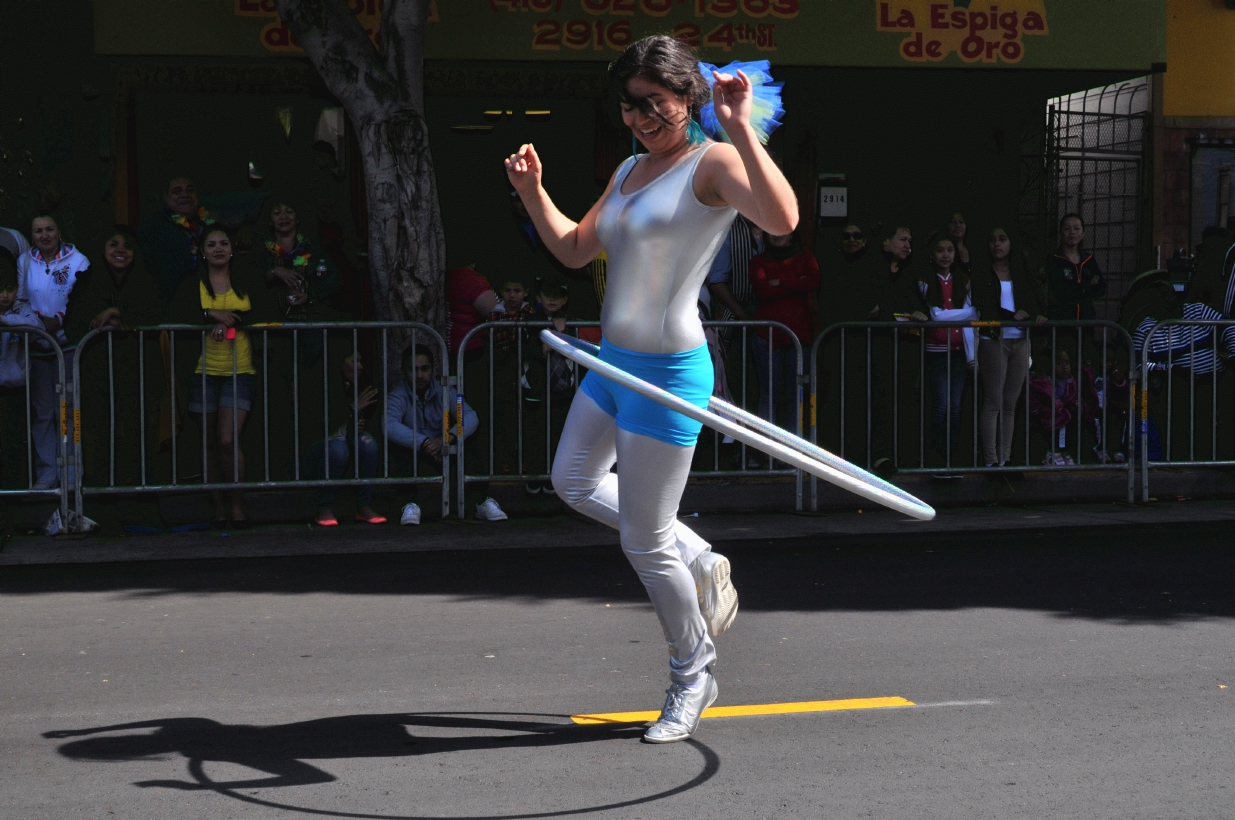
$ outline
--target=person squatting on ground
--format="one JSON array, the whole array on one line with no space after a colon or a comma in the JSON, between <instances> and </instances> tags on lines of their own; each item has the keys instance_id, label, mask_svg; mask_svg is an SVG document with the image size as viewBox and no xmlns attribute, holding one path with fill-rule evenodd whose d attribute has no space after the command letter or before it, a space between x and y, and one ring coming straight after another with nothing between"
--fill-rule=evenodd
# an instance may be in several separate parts
<instances>
[{"instance_id":1,"label":"person squatting on ground","mask_svg":"<svg viewBox=\"0 0 1235 820\"><path fill-rule=\"evenodd\" d=\"M407 476L441 475L441 468L460 427L466 440L480 427L477 414L466 401L460 403L454 387L444 391L435 374L435 360L430 348L422 343L403 350L401 367L404 377L385 399L384 430L391 449L392 472ZM477 493L484 498L476 503L476 519L489 521L507 520L507 516L494 499L487 496L488 482L475 482L468 486L471 493ZM422 516L421 507L415 500L402 506L400 525L420 525ZM443 413L448 413L446 438L443 438ZM461 403L462 419L456 417Z\"/></svg>"},{"instance_id":2,"label":"person squatting on ground","mask_svg":"<svg viewBox=\"0 0 1235 820\"><path fill-rule=\"evenodd\" d=\"M759 100L774 116L752 126L752 112L758 92L748 73L724 74L698 63L684 44L663 35L632 43L608 69L619 98L624 122L648 151L619 165L602 197L577 224L559 212L542 185L542 166L533 145L524 145L505 161L508 177L525 204L545 245L567 268L582 268L604 250L608 257L607 294L602 310L601 359L706 408L714 378L696 303L707 272L738 211L775 236L793 233L798 219L796 199L788 182L763 148L755 126L772 123L780 101ZM708 544L676 519L701 425L590 372L572 403L552 470L553 488L572 508L620 531L623 551L648 592L669 645L671 686L659 719L645 732L644 741L658 743L683 740L694 734L703 710L717 698L717 685L710 669L717 657L711 637L726 630L737 608L727 559L712 553ZM723 128L732 145L712 143L693 117L697 111L703 123ZM769 77L753 65L751 74L761 81Z\"/></svg>"},{"instance_id":3,"label":"person squatting on ground","mask_svg":"<svg viewBox=\"0 0 1235 820\"><path fill-rule=\"evenodd\" d=\"M525 416L527 469L531 472L551 469L550 453L556 450L579 376L574 363L549 349L537 339L526 352L527 360L523 366L524 384L528 388L523 395L528 407ZM569 289L566 283L555 278L541 278L536 282L536 309L531 318L538 322L550 322L555 330L565 333L568 319ZM554 494L551 480L540 483L536 491L548 494ZM533 493L533 484L528 484L527 490Z\"/></svg>"},{"instance_id":4,"label":"person squatting on ground","mask_svg":"<svg viewBox=\"0 0 1235 820\"><path fill-rule=\"evenodd\" d=\"M72 407L71 386L73 382L73 348L65 332L64 323L70 296L79 275L89 268L90 261L72 245L62 242L59 228L53 217L41 216L32 221L33 246L19 257L17 299L30 305L45 330L55 338L63 353L66 394L59 398L55 391L60 378L56 357L45 341L37 340L31 343L29 383L32 410L31 435L33 442L35 478L33 489L52 489L59 486L58 458L61 444L57 422L62 400ZM68 413L64 421L68 441L74 441L74 419ZM76 477L72 464L66 468L68 486L73 488Z\"/></svg>"},{"instance_id":5,"label":"person squatting on ground","mask_svg":"<svg viewBox=\"0 0 1235 820\"><path fill-rule=\"evenodd\" d=\"M360 354L353 354L343 359L341 389L334 395L343 402L332 401L331 414L334 432L329 438L314 445L309 456L310 478L323 480L355 477L361 479L371 479L377 476L379 454L377 441L366 428L379 399L377 390L373 386L359 387L359 379L364 369ZM355 519L358 523L383 524L388 520L372 509L373 484L357 484L356 489L356 508ZM319 527L339 526L332 508L337 488L326 486L318 490L318 510L314 521ZM356 451L353 465L353 444ZM350 463L355 472L347 470Z\"/></svg>"}]
</instances>

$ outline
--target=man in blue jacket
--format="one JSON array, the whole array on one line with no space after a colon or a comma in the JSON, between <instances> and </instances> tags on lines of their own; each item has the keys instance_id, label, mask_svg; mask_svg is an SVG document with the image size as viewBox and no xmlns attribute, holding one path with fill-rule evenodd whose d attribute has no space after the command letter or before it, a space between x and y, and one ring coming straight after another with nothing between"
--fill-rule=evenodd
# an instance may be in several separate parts
<instances>
[{"instance_id":1,"label":"man in blue jacket","mask_svg":"<svg viewBox=\"0 0 1235 820\"><path fill-rule=\"evenodd\" d=\"M442 463L458 429L457 394L453 387L445 391L435 376L435 361L431 350L427 345L418 344L403 351L401 365L404 378L387 396L384 416L386 436L391 447L391 457L402 473L417 476L440 475ZM507 516L494 499L488 496L488 482L477 482L468 487L484 500L476 503L476 518L487 521L507 520ZM471 437L480 424L475 412L465 401L462 405L462 425L464 439ZM404 525L418 525L421 520L421 508L415 501L403 506L400 523ZM448 414L448 432L443 439L443 412Z\"/></svg>"}]
</instances>

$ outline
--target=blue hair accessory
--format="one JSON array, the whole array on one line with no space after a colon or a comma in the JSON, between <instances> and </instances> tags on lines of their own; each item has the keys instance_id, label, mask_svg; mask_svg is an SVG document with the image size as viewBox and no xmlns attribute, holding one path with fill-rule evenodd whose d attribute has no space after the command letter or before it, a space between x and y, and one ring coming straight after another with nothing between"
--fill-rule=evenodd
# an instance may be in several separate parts
<instances>
[{"instance_id":1,"label":"blue hair accessory","mask_svg":"<svg viewBox=\"0 0 1235 820\"><path fill-rule=\"evenodd\" d=\"M687 139L689 144L694 145L702 144L707 140L707 136L702 128L697 121L691 118L687 130Z\"/></svg>"},{"instance_id":2,"label":"blue hair accessory","mask_svg":"<svg viewBox=\"0 0 1235 820\"><path fill-rule=\"evenodd\" d=\"M699 68L710 89L714 88L716 82L712 72L736 76L739 70L743 71L751 81L753 98L750 124L763 144L767 143L771 133L782 124L781 119L785 112L781 95L784 83L772 81L769 60L747 62L735 61L721 68L709 63L699 62ZM699 122L702 131L714 139L729 141L716 116L714 102L710 100L699 111Z\"/></svg>"}]
</instances>

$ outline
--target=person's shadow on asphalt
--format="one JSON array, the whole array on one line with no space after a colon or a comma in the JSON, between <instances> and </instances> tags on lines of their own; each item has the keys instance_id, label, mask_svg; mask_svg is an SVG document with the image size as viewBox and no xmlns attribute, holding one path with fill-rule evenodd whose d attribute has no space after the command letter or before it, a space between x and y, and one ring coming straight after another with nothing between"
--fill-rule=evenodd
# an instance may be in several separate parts
<instances>
[{"instance_id":1,"label":"person's shadow on asphalt","mask_svg":"<svg viewBox=\"0 0 1235 820\"><path fill-rule=\"evenodd\" d=\"M551 721L564 719L559 715L521 715L525 720L450 714L399 714L340 716L273 726L228 725L206 718L169 718L82 729L49 731L42 736L53 740L122 731L129 734L75 740L58 747L59 754L78 760L109 761L149 759L178 753L186 758L192 781L168 780L139 781L133 785L188 790L234 791L238 789L284 787L334 782L336 777L304 761L322 759L405 757L463 751L557 746L639 738L644 727L630 724L578 725ZM269 773L270 777L222 782L211 780L203 767L206 762L230 763ZM467 733L457 737L416 737L414 727L461 730ZM705 753L711 770L713 753Z\"/></svg>"}]
</instances>

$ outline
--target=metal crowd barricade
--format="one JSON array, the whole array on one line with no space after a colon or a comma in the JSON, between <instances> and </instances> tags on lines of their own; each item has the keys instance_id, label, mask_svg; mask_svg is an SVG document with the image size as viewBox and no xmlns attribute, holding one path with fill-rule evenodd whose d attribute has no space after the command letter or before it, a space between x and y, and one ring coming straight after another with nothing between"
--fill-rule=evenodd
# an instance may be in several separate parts
<instances>
[{"instance_id":1,"label":"metal crowd barricade","mask_svg":"<svg viewBox=\"0 0 1235 820\"><path fill-rule=\"evenodd\" d=\"M1024 429L1024 464L989 467L980 462L980 366L976 348L984 341L976 337L982 329L1025 328L1029 356L1033 350L1033 340L1049 333L1049 351L1054 351L1075 332L1076 351L1101 350L1101 365L1093 370L1107 390L1110 383L1107 371L1107 353L1121 342L1127 357L1129 414L1135 402L1135 369L1130 357L1134 355L1131 335L1117 323L1098 320L1079 321L1019 322L978 321L964 322L842 322L828 327L815 339L811 349L810 439L819 445L819 408L821 392L833 386L820 383L819 358L826 342L839 336L839 455L872 470L875 380L890 373L892 386L889 404L891 452L887 454L899 474L947 474L1054 471L1122 471L1127 473L1127 502L1134 501L1135 469L1131 451L1123 464L1112 461L1105 449L1109 433L1109 400L1101 401L1100 455L1098 463L1083 463L1081 423L1076 426L1074 463L1069 465L1031 464L1030 449L1032 371L1027 367L1022 393ZM934 328L974 330L975 358L972 368L972 458L969 464L953 463L950 445L943 454L943 464L927 466L927 355L924 331ZM859 349L864 354L862 387L865 401L865 435L859 435L860 452L854 454L847 425L849 381L847 348L853 332L858 332ZM902 461L901 422L904 400L900 377L902 348L916 356L917 464ZM873 361L874 335L891 333L891 363ZM1077 417L1082 416L1080 390L1081 362L1077 362L1072 373L1078 382ZM818 510L818 481L811 477L811 508ZM1055 401L1051 402L1050 436L1058 435ZM945 442L951 442L952 413L945 412ZM946 382L947 396L952 396L952 367L949 359ZM1046 363L1053 385L1055 361ZM999 441L1017 431L1001 430ZM1051 442L1047 452L1055 452L1056 443ZM1100 342L1093 341L1100 329Z\"/></svg>"},{"instance_id":2,"label":"metal crowd barricade","mask_svg":"<svg viewBox=\"0 0 1235 820\"><path fill-rule=\"evenodd\" d=\"M26 487L0 488L0 498L58 499L60 519L67 527L69 520L68 498L72 481L80 482L80 471L73 461L73 450L68 446L69 409L66 389L65 354L54 336L40 326L6 325L0 332L20 336L22 340L6 339L6 344L20 344L19 360L25 383L21 388L13 387L9 390L20 390L24 405L26 462ZM35 442L35 427L31 360L50 357L56 362L55 406L58 411L56 472L58 487L44 489L37 488L34 470ZM39 350L31 354L32 337L39 341ZM74 436L78 434L79 427L74 426ZM5 453L3 457L8 458L11 454Z\"/></svg>"},{"instance_id":3,"label":"metal crowd barricade","mask_svg":"<svg viewBox=\"0 0 1235 820\"><path fill-rule=\"evenodd\" d=\"M1178 467L1235 467L1235 459L1219 457L1218 449L1220 408L1218 379L1229 362L1230 348L1219 349L1219 339L1225 329L1235 328L1235 320L1170 319L1156 322L1149 330L1138 353L1142 370L1138 436L1140 440L1142 502L1150 499L1149 473L1151 469ZM1159 425L1158 430L1162 446L1162 460L1152 461L1149 456L1150 389L1151 375L1147 365L1153 358L1153 342L1163 331L1168 336L1165 364L1166 414L1165 429ZM1186 458L1174 458L1174 422L1175 402L1173 373L1177 370L1186 371L1188 380L1188 434ZM1210 402L1209 458L1197 457L1197 381L1198 377L1212 379ZM1187 333L1187 352L1176 354L1176 347L1171 338L1171 328L1213 328L1208 342L1198 347L1195 333Z\"/></svg>"},{"instance_id":4,"label":"metal crowd barricade","mask_svg":"<svg viewBox=\"0 0 1235 820\"><path fill-rule=\"evenodd\" d=\"M89 485L90 476L80 477L75 486L75 512L84 513L85 497L124 494L375 485L441 484L443 518L449 515L450 459L443 458L441 475L422 475L418 451L411 452L412 476L391 475L389 436L385 432L385 407L395 379L404 378L400 362L401 350L391 349L406 337L406 346L428 344L443 367L448 360L446 343L432 327L416 322L289 322L248 325L240 328L250 336L252 356L261 360L261 383L257 387L261 401L262 478L239 481L240 430L233 413L231 480L211 480L209 462L209 431L203 422L201 434L202 480L185 481L198 476L182 476L179 449L183 398L178 388L190 378L199 378L205 395L207 374L192 364L188 373L177 372L177 340L195 339L204 352L209 326L171 324L120 330L106 325L85 334L74 353L74 452L79 468L82 464L81 424L93 429L102 421L83 413L80 364L84 352L105 341L107 348L107 481ZM335 433L330 424L331 383L341 384L342 374L331 374L330 334L349 333L351 356L369 353L361 348L360 333L372 334L380 372L374 371L375 387L380 384L375 413L379 429L365 432L382 441L381 463L376 478L360 476L360 431L355 416L346 437L350 438L351 476L331 476L329 443ZM137 367L139 477L137 483L116 482L117 447L133 449L133 441L117 441L117 387L135 389L131 381L118 385L115 363L115 338L135 336L137 340ZM148 436L147 400L153 389L169 399L170 471L167 482L153 481ZM282 337L290 340L292 418L271 419L271 341ZM316 376L300 370L301 340L315 341L320 336L322 407L306 409L307 419L302 419L301 383ZM291 431L290 480L272 477L271 423L284 433ZM315 462L306 466L300 440L302 425L315 425L320 411L322 478L304 478L305 467L317 468L313 444L308 449ZM152 385L147 370L147 349L154 344L164 359L157 384ZM237 387L236 345L232 345L232 395ZM357 406L361 380L353 379L350 405ZM445 389L449 377L441 372L437 380ZM446 431L446 415L444 411L441 430Z\"/></svg>"},{"instance_id":5,"label":"metal crowd barricade","mask_svg":"<svg viewBox=\"0 0 1235 820\"><path fill-rule=\"evenodd\" d=\"M456 431L459 469L457 477L460 519L464 516L462 500L468 482L497 480L548 481L552 462L552 437L554 400L549 379L545 379L543 402L545 421L543 471L528 472L527 462L524 397L534 389L523 380L524 345L540 346L539 331L553 326L547 321L496 321L484 323L470 330L460 343L457 359L457 398ZM751 390L747 372L752 333L768 334L768 385L757 385L771 394L770 415L776 419L776 394L772 365L774 332L784 333L792 341L795 357L795 433L801 437L804 423L803 403L806 381L803 372L804 362L801 342L787 326L778 322L756 320L752 321L704 321L704 329L740 330L741 396L734 396L735 403L745 408L753 392L756 403L760 392ZM483 473L469 473L464 466L466 450L479 442L468 444L462 430L463 416L462 407L467 392L465 375L468 344L482 333L488 337L483 349L487 363L487 462ZM495 389L495 369L497 352L513 354L517 376L514 388L514 473L498 473L495 449L498 425L494 423L499 405ZM713 436L713 470L692 470L691 478L762 476L795 476L796 508L801 511L803 502L803 483L801 471L779 467L769 458L766 469L748 470L746 444L739 444L741 467L736 470L723 470L720 463L720 433L705 431ZM567 322L567 331L577 334L581 328L599 328L599 322ZM495 335L504 328L513 331L504 344L514 347L501 352ZM584 374L577 371L570 392L572 399ZM548 370L548 353L544 361Z\"/></svg>"},{"instance_id":6,"label":"metal crowd barricade","mask_svg":"<svg viewBox=\"0 0 1235 820\"><path fill-rule=\"evenodd\" d=\"M750 351L753 334L763 340L765 331L768 350L767 384L759 383L753 399L757 406L759 396L765 389L770 398L768 414L773 421L777 418L776 403L778 398L773 369L774 339L778 333L788 337L793 346L795 366L792 376L794 381L794 415L792 432L799 437L803 437L807 378L804 374L804 355L801 341L791 329L779 322L763 320L704 321L704 329L740 330L741 396L733 395L733 404L749 410L748 403L752 400L748 388L751 382L747 375L748 362L759 353ZM804 501L802 471L788 468L778 469L773 459L768 458L766 468L751 470L749 466L747 445L741 442L739 451L741 468L737 470L722 470L720 463L720 432L713 430L704 431L713 438L713 469L709 471L695 471L690 475L697 478L791 476L795 477L795 510L802 511Z\"/></svg>"}]
</instances>

